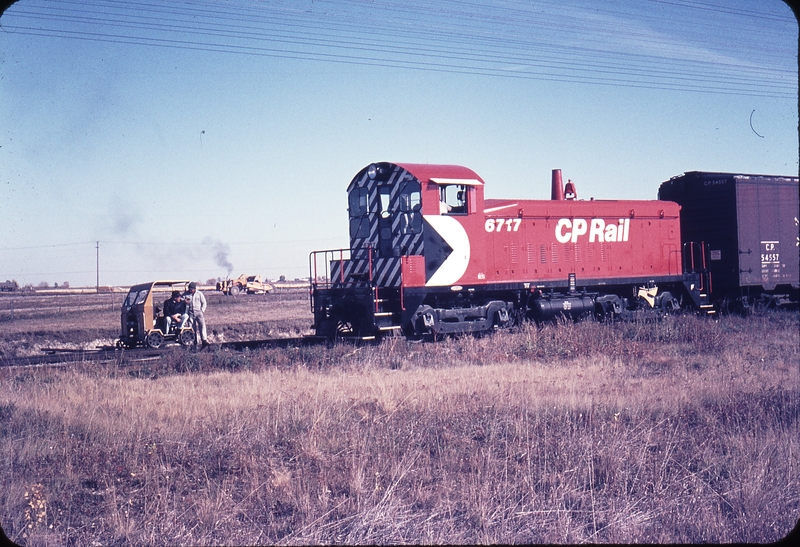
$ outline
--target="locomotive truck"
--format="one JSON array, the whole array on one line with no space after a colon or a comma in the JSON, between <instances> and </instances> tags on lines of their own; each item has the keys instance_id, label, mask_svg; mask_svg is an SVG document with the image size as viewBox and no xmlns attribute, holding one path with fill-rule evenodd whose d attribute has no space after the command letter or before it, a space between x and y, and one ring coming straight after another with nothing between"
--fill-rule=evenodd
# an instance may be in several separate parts
<instances>
[{"instance_id":1,"label":"locomotive truck","mask_svg":"<svg viewBox=\"0 0 800 547\"><path fill-rule=\"evenodd\" d=\"M316 335L371 338L398 331L410 338L435 337L448 334L475 333L511 327L526 319L542 322L562 317L578 320L589 316L598 319L657 317L688 307L710 315L718 312L722 302L748 306L755 301L771 304L796 302L800 283L796 252L793 260L783 252L778 256L765 247L761 273L769 282L744 286L718 269L729 266L730 243L707 232L701 200L716 200L712 194L697 199L692 188L708 179L677 178L662 184L662 200L578 200L576 186L570 181L564 186L560 170L552 170L551 200L485 199L484 182L474 171L462 166L381 162L364 167L347 186L350 248L315 251L310 254L311 304ZM777 231L766 230L757 236L762 245L771 242L783 248L795 245L798 178L775 177L794 191L783 194ZM795 215L793 233L787 235L787 215ZM723 277L722 292L714 292L715 277ZM730 208L718 208L718 217L730 214ZM694 212L682 218L681 207Z\"/></svg>"}]
</instances>

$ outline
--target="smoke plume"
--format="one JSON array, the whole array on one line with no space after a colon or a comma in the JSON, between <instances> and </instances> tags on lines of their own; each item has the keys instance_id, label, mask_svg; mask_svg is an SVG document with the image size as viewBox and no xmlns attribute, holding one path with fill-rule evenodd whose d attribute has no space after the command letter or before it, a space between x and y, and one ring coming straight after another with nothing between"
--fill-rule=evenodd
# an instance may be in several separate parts
<instances>
[{"instance_id":1,"label":"smoke plume","mask_svg":"<svg viewBox=\"0 0 800 547\"><path fill-rule=\"evenodd\" d=\"M227 270L226 271L228 277L233 270L233 266L229 259L230 249L229 245L218 240L214 240L210 238L203 239L203 244L209 247L213 255L216 265Z\"/></svg>"}]
</instances>

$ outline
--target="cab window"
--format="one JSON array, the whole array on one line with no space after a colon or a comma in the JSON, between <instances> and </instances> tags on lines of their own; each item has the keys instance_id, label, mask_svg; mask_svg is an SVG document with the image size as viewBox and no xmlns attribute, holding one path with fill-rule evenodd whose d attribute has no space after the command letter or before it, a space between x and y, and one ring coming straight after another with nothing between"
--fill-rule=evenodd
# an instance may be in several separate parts
<instances>
[{"instance_id":1,"label":"cab window","mask_svg":"<svg viewBox=\"0 0 800 547\"><path fill-rule=\"evenodd\" d=\"M369 225L369 221L367 217L359 217L355 218L350 218L350 238L365 238L369 236L370 232Z\"/></svg>"},{"instance_id":2,"label":"cab window","mask_svg":"<svg viewBox=\"0 0 800 547\"><path fill-rule=\"evenodd\" d=\"M422 215L418 212L407 212L402 214L400 228L402 234L417 234L422 232Z\"/></svg>"},{"instance_id":3,"label":"cab window","mask_svg":"<svg viewBox=\"0 0 800 547\"><path fill-rule=\"evenodd\" d=\"M452 184L448 185L441 185L439 189L440 193L440 214L467 214L467 193L468 189L467 185Z\"/></svg>"},{"instance_id":4,"label":"cab window","mask_svg":"<svg viewBox=\"0 0 800 547\"><path fill-rule=\"evenodd\" d=\"M380 217L387 220L391 215L390 207L391 205L391 188L387 187L381 187L379 195L380 199Z\"/></svg>"},{"instance_id":5,"label":"cab window","mask_svg":"<svg viewBox=\"0 0 800 547\"><path fill-rule=\"evenodd\" d=\"M419 184L414 181L407 181L401 189L399 196L399 209L401 213L400 220L400 234L416 234L421 233L422 229L421 200L421 192Z\"/></svg>"},{"instance_id":6,"label":"cab window","mask_svg":"<svg viewBox=\"0 0 800 547\"><path fill-rule=\"evenodd\" d=\"M368 211L368 190L365 188L355 188L350 192L349 199L349 211L350 217L358 217L366 215Z\"/></svg>"},{"instance_id":7,"label":"cab window","mask_svg":"<svg viewBox=\"0 0 800 547\"><path fill-rule=\"evenodd\" d=\"M418 190L407 193L400 193L400 210L403 212L418 212L421 208L421 192Z\"/></svg>"}]
</instances>

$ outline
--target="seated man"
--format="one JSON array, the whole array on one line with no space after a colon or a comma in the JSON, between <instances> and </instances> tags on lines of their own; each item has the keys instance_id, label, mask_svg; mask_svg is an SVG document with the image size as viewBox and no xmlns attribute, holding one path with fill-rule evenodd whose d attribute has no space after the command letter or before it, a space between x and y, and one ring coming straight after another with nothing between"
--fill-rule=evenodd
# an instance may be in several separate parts
<instances>
[{"instance_id":1,"label":"seated man","mask_svg":"<svg viewBox=\"0 0 800 547\"><path fill-rule=\"evenodd\" d=\"M173 291L170 298L164 302L164 313L166 328L165 334L170 334L171 325L175 323L175 329L179 330L188 316L186 309L186 304L182 297L181 292L177 291Z\"/></svg>"}]
</instances>

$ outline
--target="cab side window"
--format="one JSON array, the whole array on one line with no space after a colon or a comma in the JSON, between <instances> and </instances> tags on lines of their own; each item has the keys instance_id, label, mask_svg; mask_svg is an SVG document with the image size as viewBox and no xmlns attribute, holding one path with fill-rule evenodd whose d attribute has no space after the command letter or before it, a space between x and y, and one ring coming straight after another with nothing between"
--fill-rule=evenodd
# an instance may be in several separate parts
<instances>
[{"instance_id":1,"label":"cab side window","mask_svg":"<svg viewBox=\"0 0 800 547\"><path fill-rule=\"evenodd\" d=\"M467 214L468 187L466 185L450 184L440 186L440 214Z\"/></svg>"},{"instance_id":2,"label":"cab side window","mask_svg":"<svg viewBox=\"0 0 800 547\"><path fill-rule=\"evenodd\" d=\"M355 188L349 193L349 198L350 234L350 238L364 238L369 236L369 221L367 215L369 209L368 190L365 188Z\"/></svg>"},{"instance_id":3,"label":"cab side window","mask_svg":"<svg viewBox=\"0 0 800 547\"><path fill-rule=\"evenodd\" d=\"M401 214L400 225L400 234L416 234L421 233L422 229L421 198L421 191L419 185L415 183L406 183L399 196L399 205Z\"/></svg>"},{"instance_id":4,"label":"cab side window","mask_svg":"<svg viewBox=\"0 0 800 547\"><path fill-rule=\"evenodd\" d=\"M368 192L366 188L355 188L350 192L349 199L349 213L351 218L366 215L368 211Z\"/></svg>"}]
</instances>

